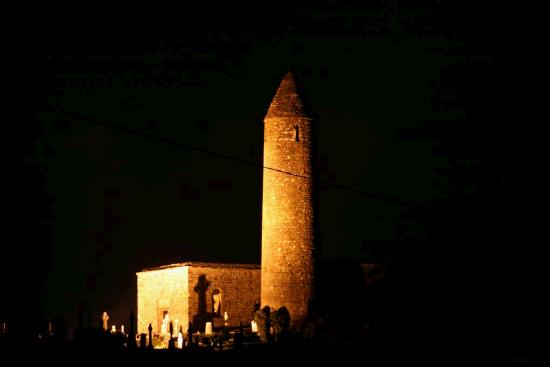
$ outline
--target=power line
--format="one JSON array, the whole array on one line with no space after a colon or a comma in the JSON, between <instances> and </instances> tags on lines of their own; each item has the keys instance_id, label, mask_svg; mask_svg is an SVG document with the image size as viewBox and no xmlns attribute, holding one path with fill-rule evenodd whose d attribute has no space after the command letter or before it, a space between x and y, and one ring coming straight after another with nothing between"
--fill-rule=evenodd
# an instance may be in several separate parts
<instances>
[{"instance_id":1,"label":"power line","mask_svg":"<svg viewBox=\"0 0 550 367\"><path fill-rule=\"evenodd\" d=\"M65 111L55 110L53 111L70 118L94 124L148 139L161 143L183 148L190 151L197 151L208 155L217 157L261 169L266 169L301 178L308 179L310 176L301 175L271 167L264 166L260 164L222 153L199 147L194 146L172 139L155 135L134 129L104 121L102 121L75 113ZM318 184L325 184L348 192L365 195L373 198L411 207L417 207L422 206L422 204L399 198L392 197L355 188L345 185L323 180L319 180Z\"/></svg>"}]
</instances>

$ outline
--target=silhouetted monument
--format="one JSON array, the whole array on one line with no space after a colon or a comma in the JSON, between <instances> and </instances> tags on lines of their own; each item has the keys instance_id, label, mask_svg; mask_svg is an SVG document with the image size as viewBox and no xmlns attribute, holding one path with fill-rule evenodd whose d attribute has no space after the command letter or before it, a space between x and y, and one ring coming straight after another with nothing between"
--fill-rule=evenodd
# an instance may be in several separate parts
<instances>
[{"instance_id":1,"label":"silhouetted monument","mask_svg":"<svg viewBox=\"0 0 550 367\"><path fill-rule=\"evenodd\" d=\"M149 339L148 348L153 349L153 336L152 331L153 329L151 324L150 323L148 328L149 334Z\"/></svg>"},{"instance_id":2,"label":"silhouetted monument","mask_svg":"<svg viewBox=\"0 0 550 367\"><path fill-rule=\"evenodd\" d=\"M130 314L130 323L128 341L128 346L131 350L132 349L136 348L136 342L135 323L135 319L133 309Z\"/></svg>"},{"instance_id":3,"label":"silhouetted monument","mask_svg":"<svg viewBox=\"0 0 550 367\"><path fill-rule=\"evenodd\" d=\"M140 344L139 346L142 350L146 349L147 345L147 335L145 333L141 333L143 334L140 334Z\"/></svg>"},{"instance_id":4,"label":"silhouetted monument","mask_svg":"<svg viewBox=\"0 0 550 367\"><path fill-rule=\"evenodd\" d=\"M173 331L173 325L172 321L170 321L169 328L169 333L168 348L172 350L173 349L174 349Z\"/></svg>"}]
</instances>

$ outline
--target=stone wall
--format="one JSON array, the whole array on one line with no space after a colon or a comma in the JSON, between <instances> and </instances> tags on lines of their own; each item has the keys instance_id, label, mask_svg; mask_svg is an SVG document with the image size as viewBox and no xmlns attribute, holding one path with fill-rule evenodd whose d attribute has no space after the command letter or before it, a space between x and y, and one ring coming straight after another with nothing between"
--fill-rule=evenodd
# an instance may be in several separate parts
<instances>
[{"instance_id":1,"label":"stone wall","mask_svg":"<svg viewBox=\"0 0 550 367\"><path fill-rule=\"evenodd\" d=\"M162 315L163 311L168 311L170 318L173 322L174 329L176 329L176 320L182 327L184 331L187 329L188 317L188 266L174 267L154 270L150 270L137 273L137 295L138 299L137 326L138 333L148 333L148 327L150 322L153 328L153 334L159 334L162 321Z\"/></svg>"},{"instance_id":2,"label":"stone wall","mask_svg":"<svg viewBox=\"0 0 550 367\"><path fill-rule=\"evenodd\" d=\"M210 319L212 311L212 292L216 289L221 292L221 315L228 312L228 326L238 326L241 321L246 328L253 319L254 305L260 302L260 266L252 265L204 263L190 266L189 271L189 319L201 322L201 316L206 316L206 319ZM199 296L201 288L204 305L201 306ZM199 311L200 306L204 308L200 313ZM221 317L216 322L223 322ZM204 311L208 315L201 315ZM197 323L196 327L203 327Z\"/></svg>"},{"instance_id":3,"label":"stone wall","mask_svg":"<svg viewBox=\"0 0 550 367\"><path fill-rule=\"evenodd\" d=\"M292 326L298 326L307 315L309 303L313 295L314 285L314 233L315 221L313 188L314 130L313 121L305 112L292 75L287 74L280 85L264 120L264 160L263 183L262 224L262 260L261 303L276 309L286 305L290 313Z\"/></svg>"}]
</instances>

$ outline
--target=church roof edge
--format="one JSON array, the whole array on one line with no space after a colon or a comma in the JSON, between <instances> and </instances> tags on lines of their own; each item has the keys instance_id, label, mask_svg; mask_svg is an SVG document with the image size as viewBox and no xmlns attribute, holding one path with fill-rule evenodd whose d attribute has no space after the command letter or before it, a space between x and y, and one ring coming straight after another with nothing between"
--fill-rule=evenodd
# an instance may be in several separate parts
<instances>
[{"instance_id":1,"label":"church roof edge","mask_svg":"<svg viewBox=\"0 0 550 367\"><path fill-rule=\"evenodd\" d=\"M143 269L136 273L141 273L181 267L187 266L194 267L200 267L223 268L235 268L256 269L260 269L262 265L258 264L246 264L230 263L208 262L180 262L182 263L177 263L148 268Z\"/></svg>"}]
</instances>

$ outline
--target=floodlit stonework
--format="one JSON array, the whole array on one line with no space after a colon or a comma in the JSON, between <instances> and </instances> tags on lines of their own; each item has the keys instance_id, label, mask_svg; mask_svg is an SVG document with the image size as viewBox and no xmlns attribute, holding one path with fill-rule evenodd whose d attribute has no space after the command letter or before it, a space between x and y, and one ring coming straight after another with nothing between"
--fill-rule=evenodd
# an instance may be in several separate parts
<instances>
[{"instance_id":1,"label":"floodlit stonework","mask_svg":"<svg viewBox=\"0 0 550 367\"><path fill-rule=\"evenodd\" d=\"M216 326L222 326L224 313L228 314L228 326L239 326L240 321L247 326L253 318L254 307L260 300L260 267L256 265L188 262L164 266L159 268L147 269L137 273L138 293L138 333L147 333L149 322L153 326L153 335L161 335L162 321L166 312L173 324L176 335L180 325L185 333L190 321L198 331L204 331L204 324L209 320ZM215 314L213 306L214 294L218 294L219 308ZM178 325L176 329L176 319Z\"/></svg>"},{"instance_id":2,"label":"floodlit stonework","mask_svg":"<svg viewBox=\"0 0 550 367\"><path fill-rule=\"evenodd\" d=\"M223 315L228 312L228 326L251 325L255 304L268 305L274 310L284 306L290 311L291 324L296 327L307 315L314 288L314 233L316 213L314 207L313 168L315 139L313 119L307 114L292 74L288 73L283 79L275 95L264 120L264 168L263 172L262 251L261 276L259 265L204 263L180 263L137 272L138 296L138 333L146 333L150 323L156 336L163 333L167 329L166 313L172 322L177 333L180 325L185 332L191 321L195 329L204 331L205 322L212 321L215 328L223 322Z\"/></svg>"},{"instance_id":3,"label":"floodlit stonework","mask_svg":"<svg viewBox=\"0 0 550 367\"><path fill-rule=\"evenodd\" d=\"M262 259L261 304L277 309L284 306L289 310L292 324L296 327L307 316L309 304L313 296L314 286L314 233L315 223L313 180L313 167L315 138L313 120L307 113L292 74L288 73L281 82L264 120L264 155L262 221Z\"/></svg>"}]
</instances>

